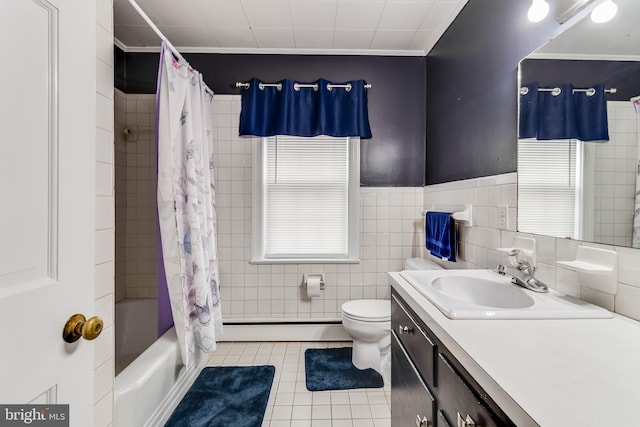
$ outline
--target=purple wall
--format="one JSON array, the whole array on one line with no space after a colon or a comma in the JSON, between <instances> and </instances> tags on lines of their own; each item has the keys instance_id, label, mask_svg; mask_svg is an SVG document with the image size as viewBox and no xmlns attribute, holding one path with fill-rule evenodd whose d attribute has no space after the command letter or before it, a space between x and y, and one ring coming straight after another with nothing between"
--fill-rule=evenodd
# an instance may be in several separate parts
<instances>
[{"instance_id":1,"label":"purple wall","mask_svg":"<svg viewBox=\"0 0 640 427\"><path fill-rule=\"evenodd\" d=\"M543 22L532 23L527 20L527 10L532 2L521 0L470 0L427 57L426 168L425 184L433 184L516 171L517 161L517 72L519 61L555 35L560 30L551 13Z\"/></svg>"}]
</instances>

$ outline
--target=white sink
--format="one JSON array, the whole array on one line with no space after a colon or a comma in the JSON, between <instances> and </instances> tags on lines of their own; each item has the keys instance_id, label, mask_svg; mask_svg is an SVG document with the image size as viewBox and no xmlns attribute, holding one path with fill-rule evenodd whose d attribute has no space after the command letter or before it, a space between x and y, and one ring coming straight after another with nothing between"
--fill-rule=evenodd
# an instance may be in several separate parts
<instances>
[{"instance_id":1,"label":"white sink","mask_svg":"<svg viewBox=\"0 0 640 427\"><path fill-rule=\"evenodd\" d=\"M552 290L548 293L537 293L512 284L509 277L502 276L490 270L443 270L429 271L406 270L399 273L406 280L450 319L519 319L612 318L613 314L605 309Z\"/></svg>"}]
</instances>

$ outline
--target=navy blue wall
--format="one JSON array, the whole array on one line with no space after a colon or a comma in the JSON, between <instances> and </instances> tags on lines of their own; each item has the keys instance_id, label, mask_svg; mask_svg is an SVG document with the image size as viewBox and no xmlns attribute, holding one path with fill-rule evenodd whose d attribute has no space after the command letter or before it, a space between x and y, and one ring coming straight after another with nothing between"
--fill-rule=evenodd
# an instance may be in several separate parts
<instances>
[{"instance_id":1,"label":"navy blue wall","mask_svg":"<svg viewBox=\"0 0 640 427\"><path fill-rule=\"evenodd\" d=\"M219 94L240 94L240 90L235 88L235 82L257 77L265 81L275 81L286 78L302 81L313 81L321 77L335 81L345 81L363 78L374 86L368 91L370 121L374 138L361 142L361 186L424 186L425 138L425 87L426 57L333 56L299 55L187 54L183 54L191 65L202 73L208 86ZM127 93L155 93L159 54L122 53L116 53L116 76L116 87Z\"/></svg>"},{"instance_id":2,"label":"navy blue wall","mask_svg":"<svg viewBox=\"0 0 640 427\"><path fill-rule=\"evenodd\" d=\"M527 21L527 11L532 2L528 0L470 0L459 15L427 57L427 122L426 185L516 171L517 162L517 70L519 61L557 33L559 28L551 15L538 24Z\"/></svg>"}]
</instances>

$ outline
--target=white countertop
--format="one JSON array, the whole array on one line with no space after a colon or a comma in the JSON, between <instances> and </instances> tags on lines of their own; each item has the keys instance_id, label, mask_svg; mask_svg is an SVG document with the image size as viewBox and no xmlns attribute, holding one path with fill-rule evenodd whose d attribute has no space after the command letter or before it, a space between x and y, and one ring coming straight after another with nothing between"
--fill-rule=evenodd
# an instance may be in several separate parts
<instances>
[{"instance_id":1,"label":"white countertop","mask_svg":"<svg viewBox=\"0 0 640 427\"><path fill-rule=\"evenodd\" d=\"M618 315L611 319L511 320L451 320L444 315L398 273L389 273L393 287L492 398L519 427L539 425L545 427L589 426L608 427L640 426L640 323Z\"/></svg>"}]
</instances>

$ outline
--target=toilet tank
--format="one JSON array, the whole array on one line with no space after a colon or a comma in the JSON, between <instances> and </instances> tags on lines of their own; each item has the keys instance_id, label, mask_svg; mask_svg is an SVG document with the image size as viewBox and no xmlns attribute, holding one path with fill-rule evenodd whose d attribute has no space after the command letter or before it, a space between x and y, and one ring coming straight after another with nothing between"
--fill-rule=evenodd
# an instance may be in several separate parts
<instances>
[{"instance_id":1,"label":"toilet tank","mask_svg":"<svg viewBox=\"0 0 640 427\"><path fill-rule=\"evenodd\" d=\"M422 258L411 258L406 260L405 261L405 270L443 270L444 268L432 261Z\"/></svg>"}]
</instances>

